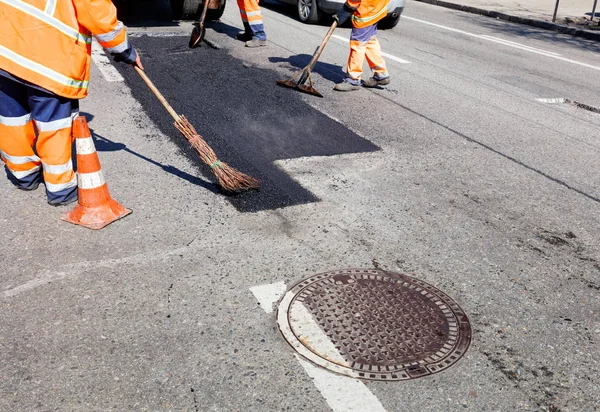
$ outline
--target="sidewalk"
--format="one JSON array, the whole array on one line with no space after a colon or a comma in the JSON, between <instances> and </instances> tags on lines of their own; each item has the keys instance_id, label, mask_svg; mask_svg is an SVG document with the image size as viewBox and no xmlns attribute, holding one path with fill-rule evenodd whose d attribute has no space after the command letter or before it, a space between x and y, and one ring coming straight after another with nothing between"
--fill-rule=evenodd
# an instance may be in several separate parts
<instances>
[{"instance_id":1,"label":"sidewalk","mask_svg":"<svg viewBox=\"0 0 600 412\"><path fill-rule=\"evenodd\" d=\"M510 21L581 37L593 40L600 41L600 0L596 7L594 20L590 21L594 0L560 0L556 16L556 21L552 23L556 0L505 0L501 1L481 0L458 0L454 1L436 0L415 0L422 2Z\"/></svg>"}]
</instances>

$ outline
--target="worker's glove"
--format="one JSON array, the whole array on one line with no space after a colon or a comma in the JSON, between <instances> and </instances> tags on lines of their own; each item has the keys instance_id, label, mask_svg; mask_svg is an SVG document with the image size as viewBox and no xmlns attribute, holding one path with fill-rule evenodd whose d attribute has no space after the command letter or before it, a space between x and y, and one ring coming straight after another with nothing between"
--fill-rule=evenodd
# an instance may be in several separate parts
<instances>
[{"instance_id":1,"label":"worker's glove","mask_svg":"<svg viewBox=\"0 0 600 412\"><path fill-rule=\"evenodd\" d=\"M113 53L114 60L117 62L123 62L127 64L131 64L135 63L137 58L137 54L134 48L131 44L129 44L127 50L126 48L123 52L117 53Z\"/></svg>"},{"instance_id":2,"label":"worker's glove","mask_svg":"<svg viewBox=\"0 0 600 412\"><path fill-rule=\"evenodd\" d=\"M333 19L337 21L338 25L342 25L344 23L351 17L354 12L354 10L346 3L344 3L344 4L333 17Z\"/></svg>"}]
</instances>

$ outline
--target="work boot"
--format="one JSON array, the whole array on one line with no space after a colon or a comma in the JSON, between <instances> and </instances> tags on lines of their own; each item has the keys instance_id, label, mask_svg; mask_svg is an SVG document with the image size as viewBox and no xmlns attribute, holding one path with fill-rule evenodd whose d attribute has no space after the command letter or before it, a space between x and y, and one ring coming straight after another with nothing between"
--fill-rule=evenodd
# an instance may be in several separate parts
<instances>
[{"instance_id":1,"label":"work boot","mask_svg":"<svg viewBox=\"0 0 600 412\"><path fill-rule=\"evenodd\" d=\"M385 77L380 77L376 75L365 81L363 81L363 87L372 88L379 86L389 85L390 81L390 77L389 75Z\"/></svg>"},{"instance_id":2,"label":"work boot","mask_svg":"<svg viewBox=\"0 0 600 412\"><path fill-rule=\"evenodd\" d=\"M359 90L360 88L360 81L357 81L358 84L354 84L354 83L347 80L345 80L340 83L339 83L334 86L334 90L339 91L352 91Z\"/></svg>"},{"instance_id":3,"label":"work boot","mask_svg":"<svg viewBox=\"0 0 600 412\"><path fill-rule=\"evenodd\" d=\"M267 44L266 40L253 39L251 40L250 40L245 43L245 47L254 48L264 46L268 45Z\"/></svg>"},{"instance_id":4,"label":"work boot","mask_svg":"<svg viewBox=\"0 0 600 412\"><path fill-rule=\"evenodd\" d=\"M253 37L252 33L242 32L240 33L238 33L235 37L237 40L245 42L252 40Z\"/></svg>"}]
</instances>

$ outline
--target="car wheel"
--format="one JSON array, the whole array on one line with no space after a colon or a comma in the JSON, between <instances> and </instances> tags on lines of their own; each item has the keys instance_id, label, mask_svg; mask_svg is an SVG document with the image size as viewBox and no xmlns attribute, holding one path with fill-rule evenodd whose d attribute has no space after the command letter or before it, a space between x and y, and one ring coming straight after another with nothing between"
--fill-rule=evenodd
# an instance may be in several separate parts
<instances>
[{"instance_id":1,"label":"car wheel","mask_svg":"<svg viewBox=\"0 0 600 412\"><path fill-rule=\"evenodd\" d=\"M188 19L193 20L197 18L199 14L199 7L201 3L201 0L170 0L171 7L173 14L173 20L181 20Z\"/></svg>"},{"instance_id":2,"label":"car wheel","mask_svg":"<svg viewBox=\"0 0 600 412\"><path fill-rule=\"evenodd\" d=\"M401 13L396 12L392 12L378 23L378 28L385 30L394 28L399 22Z\"/></svg>"},{"instance_id":3,"label":"car wheel","mask_svg":"<svg viewBox=\"0 0 600 412\"><path fill-rule=\"evenodd\" d=\"M208 21L214 21L219 20L222 16L224 12L226 3L226 0L220 0L219 3L219 8L217 9L209 9L207 10L206 19Z\"/></svg>"},{"instance_id":4,"label":"car wheel","mask_svg":"<svg viewBox=\"0 0 600 412\"><path fill-rule=\"evenodd\" d=\"M320 21L321 17L321 13L317 5L317 0L298 0L297 6L298 16L300 20L304 23L314 24Z\"/></svg>"}]
</instances>

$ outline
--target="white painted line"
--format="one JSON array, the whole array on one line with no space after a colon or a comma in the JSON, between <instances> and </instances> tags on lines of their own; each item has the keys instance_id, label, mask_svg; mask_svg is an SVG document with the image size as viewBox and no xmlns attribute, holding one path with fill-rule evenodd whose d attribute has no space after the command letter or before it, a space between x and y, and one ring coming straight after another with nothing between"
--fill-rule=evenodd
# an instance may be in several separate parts
<instances>
[{"instance_id":1,"label":"white painted line","mask_svg":"<svg viewBox=\"0 0 600 412\"><path fill-rule=\"evenodd\" d=\"M375 395L367 389L365 385L359 380L334 374L313 365L296 354L298 360L305 370L308 375L313 378L316 387L321 393L333 411L340 412L386 412L385 410Z\"/></svg>"},{"instance_id":2,"label":"white painted line","mask_svg":"<svg viewBox=\"0 0 600 412\"><path fill-rule=\"evenodd\" d=\"M382 56L402 64L409 64L412 63L408 61L392 55L384 52L381 52ZM333 34L331 37L342 41L346 43L349 43L349 39L338 35Z\"/></svg>"},{"instance_id":3,"label":"white painted line","mask_svg":"<svg viewBox=\"0 0 600 412\"><path fill-rule=\"evenodd\" d=\"M94 38L92 44L92 59L107 82L123 82L124 79L111 63L107 56L106 56L102 47Z\"/></svg>"},{"instance_id":4,"label":"white painted line","mask_svg":"<svg viewBox=\"0 0 600 412\"><path fill-rule=\"evenodd\" d=\"M3 292L4 297L12 297L24 292L46 284L48 284L61 279L67 275L63 272L53 273L48 272L38 278L31 280L23 284L10 289Z\"/></svg>"},{"instance_id":5,"label":"white painted line","mask_svg":"<svg viewBox=\"0 0 600 412\"><path fill-rule=\"evenodd\" d=\"M345 376L338 375L317 367L295 354L297 359L308 375L312 378L315 385L330 407L335 412L386 412L382 405L377 398L365 385L362 381ZM255 286L250 289L266 312L271 314L273 306L284 294L286 290L285 283L279 282L274 284ZM310 329L311 334L316 326L332 347L333 345L314 321L314 326L307 323L305 327ZM294 316L304 317L306 321L311 317L308 311L303 314L301 308ZM318 338L310 341L322 340ZM321 344L327 345L326 341ZM338 352L337 357L341 357Z\"/></svg>"},{"instance_id":6,"label":"white painted line","mask_svg":"<svg viewBox=\"0 0 600 412\"><path fill-rule=\"evenodd\" d=\"M461 30L437 24L414 18L403 15L403 19L409 20L436 27L457 33L493 42L510 47L516 48L533 53L556 59L562 61L570 63L600 71L600 66L594 66L589 64L566 58L551 52L547 52L527 46L516 43L498 39L485 35L479 35Z\"/></svg>"},{"instance_id":7,"label":"white painted line","mask_svg":"<svg viewBox=\"0 0 600 412\"><path fill-rule=\"evenodd\" d=\"M531 51L536 51L552 55L559 56L561 55L558 53L548 51L529 46L515 42L504 39L498 38L493 36L485 35L481 35L482 38L489 39L496 41L500 43L526 50Z\"/></svg>"},{"instance_id":8,"label":"white painted line","mask_svg":"<svg viewBox=\"0 0 600 412\"><path fill-rule=\"evenodd\" d=\"M287 288L285 282L278 282L278 283L262 285L249 288L250 290L258 301L260 305L266 313L273 313L273 306L285 292Z\"/></svg>"},{"instance_id":9,"label":"white painted line","mask_svg":"<svg viewBox=\"0 0 600 412\"><path fill-rule=\"evenodd\" d=\"M297 302L290 308L289 318L290 316L290 323L294 323L294 333L298 336L311 338L302 341L307 345L310 345L311 349L325 357L330 361L346 367L350 366L342 356L328 337L314 320L311 314L303 303Z\"/></svg>"},{"instance_id":10,"label":"white painted line","mask_svg":"<svg viewBox=\"0 0 600 412\"><path fill-rule=\"evenodd\" d=\"M567 103L567 99L563 98L538 98L535 100L542 103L553 104L560 104Z\"/></svg>"},{"instance_id":11,"label":"white painted line","mask_svg":"<svg viewBox=\"0 0 600 412\"><path fill-rule=\"evenodd\" d=\"M128 37L138 38L144 36L155 38L176 37L184 37L189 36L188 33L180 32L160 32L138 31L134 31L129 28L127 33Z\"/></svg>"}]
</instances>

